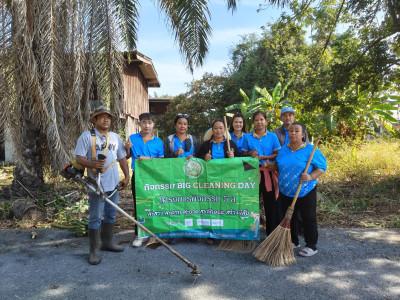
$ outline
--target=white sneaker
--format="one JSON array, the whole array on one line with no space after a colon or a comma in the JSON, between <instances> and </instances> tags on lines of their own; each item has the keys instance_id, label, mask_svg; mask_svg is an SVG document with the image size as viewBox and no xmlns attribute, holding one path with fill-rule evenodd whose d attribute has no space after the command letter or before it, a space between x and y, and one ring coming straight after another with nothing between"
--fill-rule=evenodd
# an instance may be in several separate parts
<instances>
[{"instance_id":1,"label":"white sneaker","mask_svg":"<svg viewBox=\"0 0 400 300\"><path fill-rule=\"evenodd\" d=\"M313 250L312 248L306 247L301 250L300 250L298 254L301 256L307 257L315 255L317 252L318 254L318 250Z\"/></svg>"},{"instance_id":2,"label":"white sneaker","mask_svg":"<svg viewBox=\"0 0 400 300\"><path fill-rule=\"evenodd\" d=\"M297 244L297 245L292 242L292 245L293 249L299 248L300 246L300 244Z\"/></svg>"},{"instance_id":3,"label":"white sneaker","mask_svg":"<svg viewBox=\"0 0 400 300\"><path fill-rule=\"evenodd\" d=\"M143 240L143 239L136 237L137 238L133 241L132 246L133 247L138 247L142 246Z\"/></svg>"}]
</instances>

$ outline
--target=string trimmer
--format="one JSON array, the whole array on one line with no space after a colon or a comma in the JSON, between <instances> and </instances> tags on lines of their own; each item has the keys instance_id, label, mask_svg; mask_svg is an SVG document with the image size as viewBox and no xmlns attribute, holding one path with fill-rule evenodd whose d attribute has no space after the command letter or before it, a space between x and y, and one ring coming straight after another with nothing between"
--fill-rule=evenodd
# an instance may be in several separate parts
<instances>
[{"instance_id":1,"label":"string trimmer","mask_svg":"<svg viewBox=\"0 0 400 300\"><path fill-rule=\"evenodd\" d=\"M71 179L76 182L82 183L91 191L96 194L109 204L115 208L125 216L131 220L135 225L139 227L146 232L176 256L183 261L186 265L192 269L191 274L194 275L201 275L201 273L198 269L198 265L195 265L191 263L162 240L140 223L111 201L109 199L118 189L118 185L110 195L105 194L100 187L100 180L96 183L93 179L84 175L84 168L74 161L72 163L66 164L61 172L62 176L67 179Z\"/></svg>"}]
</instances>

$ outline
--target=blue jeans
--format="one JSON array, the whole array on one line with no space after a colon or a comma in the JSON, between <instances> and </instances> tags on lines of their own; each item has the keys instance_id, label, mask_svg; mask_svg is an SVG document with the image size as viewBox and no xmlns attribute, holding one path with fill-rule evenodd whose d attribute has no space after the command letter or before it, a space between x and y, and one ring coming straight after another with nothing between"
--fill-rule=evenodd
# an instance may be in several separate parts
<instances>
[{"instance_id":1,"label":"blue jeans","mask_svg":"<svg viewBox=\"0 0 400 300\"><path fill-rule=\"evenodd\" d=\"M113 207L99 196L92 192L89 192L89 217L88 228L93 229L99 229L101 224L102 217L104 216L103 223L115 223L116 208ZM113 196L109 198L114 204L118 205L119 191L116 191ZM107 195L109 195L113 192L109 191L111 192L106 192Z\"/></svg>"}]
</instances>

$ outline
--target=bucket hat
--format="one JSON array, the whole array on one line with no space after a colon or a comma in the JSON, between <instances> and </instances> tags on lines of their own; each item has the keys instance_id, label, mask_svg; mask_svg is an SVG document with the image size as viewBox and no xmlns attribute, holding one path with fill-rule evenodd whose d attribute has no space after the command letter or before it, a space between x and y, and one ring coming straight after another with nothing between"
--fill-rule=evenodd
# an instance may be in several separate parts
<instances>
[{"instance_id":1,"label":"bucket hat","mask_svg":"<svg viewBox=\"0 0 400 300\"><path fill-rule=\"evenodd\" d=\"M111 120L112 122L116 120L118 118L113 114L112 114L110 110L106 107L105 106L101 106L97 108L96 108L94 112L92 114L90 118L90 121L95 124L94 119L97 115L102 114L104 113L109 115L110 117L111 115Z\"/></svg>"}]
</instances>

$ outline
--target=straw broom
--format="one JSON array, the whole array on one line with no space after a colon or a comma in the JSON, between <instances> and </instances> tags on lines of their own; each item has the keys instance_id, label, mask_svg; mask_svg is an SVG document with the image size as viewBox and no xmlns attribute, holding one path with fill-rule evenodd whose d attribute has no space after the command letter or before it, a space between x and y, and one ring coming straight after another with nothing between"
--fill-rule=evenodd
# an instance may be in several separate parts
<instances>
[{"instance_id":1,"label":"straw broom","mask_svg":"<svg viewBox=\"0 0 400 300\"><path fill-rule=\"evenodd\" d=\"M237 253L251 253L257 245L256 241L242 240L227 240L223 239L220 243L216 249L216 250L229 251ZM226 131L226 137L228 149L229 153L231 151L230 144L230 136L227 125L226 117L224 116L225 127Z\"/></svg>"},{"instance_id":2,"label":"straw broom","mask_svg":"<svg viewBox=\"0 0 400 300\"><path fill-rule=\"evenodd\" d=\"M256 249L253 254L258 260L262 261L274 266L279 266L292 264L296 263L293 250L290 231L290 223L298 196L300 192L303 181L300 181L294 198L290 206L287 210L285 217L277 227ZM315 143L305 169L303 173L307 173L309 167L321 137L320 134Z\"/></svg>"}]
</instances>

